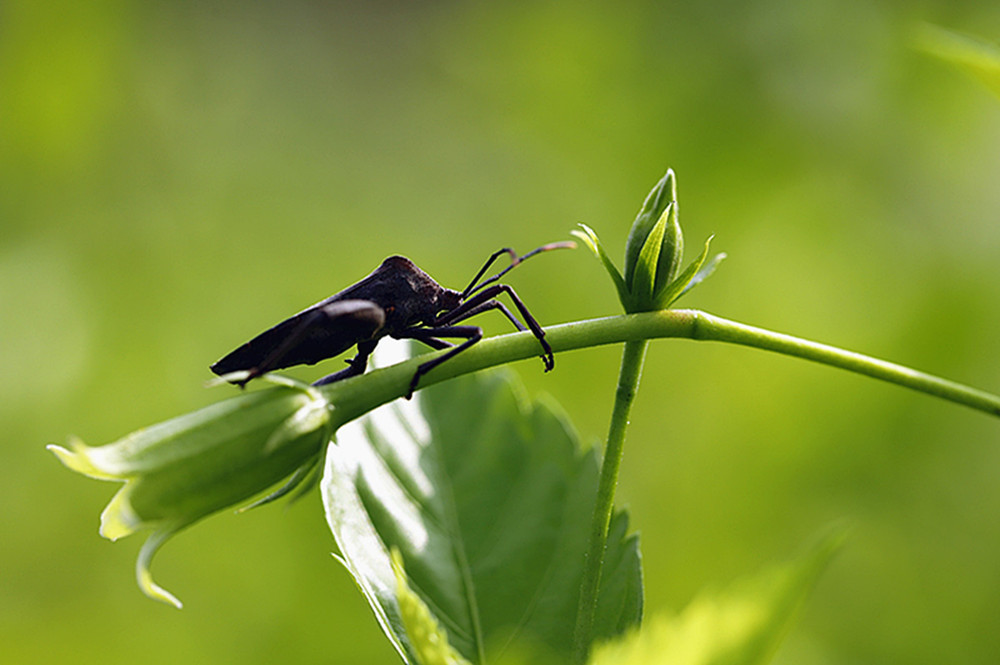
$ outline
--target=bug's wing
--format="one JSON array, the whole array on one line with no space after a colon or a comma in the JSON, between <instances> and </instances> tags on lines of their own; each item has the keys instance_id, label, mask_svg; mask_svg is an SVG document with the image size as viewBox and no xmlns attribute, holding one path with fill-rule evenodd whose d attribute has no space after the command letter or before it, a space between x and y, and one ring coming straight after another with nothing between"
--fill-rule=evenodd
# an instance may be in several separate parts
<instances>
[{"instance_id":1,"label":"bug's wing","mask_svg":"<svg viewBox=\"0 0 1000 665\"><path fill-rule=\"evenodd\" d=\"M325 301L299 313L267 330L213 364L210 369L218 375L243 370L269 371L304 364L312 364L338 355L357 343L377 337L385 322L385 311L376 304L368 300L351 299L345 300Z\"/></svg>"}]
</instances>

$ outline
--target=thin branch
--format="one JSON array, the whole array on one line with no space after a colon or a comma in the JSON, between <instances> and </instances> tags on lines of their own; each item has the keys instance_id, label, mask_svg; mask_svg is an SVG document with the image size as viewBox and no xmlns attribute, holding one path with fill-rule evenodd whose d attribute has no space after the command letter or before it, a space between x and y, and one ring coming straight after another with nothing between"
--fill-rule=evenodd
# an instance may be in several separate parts
<instances>
[{"instance_id":1,"label":"thin branch","mask_svg":"<svg viewBox=\"0 0 1000 665\"><path fill-rule=\"evenodd\" d=\"M798 357L862 374L934 396L1000 417L1000 397L992 394L893 363L823 344L743 324L695 310L665 310L652 312L574 322L546 328L546 338L556 353L596 346L655 338L677 338L734 343ZM335 420L340 423L347 422L384 403L405 395L416 367L432 357L426 356L318 388L336 405ZM459 375L540 355L539 342L529 333L514 333L484 340L420 378L421 388Z\"/></svg>"}]
</instances>

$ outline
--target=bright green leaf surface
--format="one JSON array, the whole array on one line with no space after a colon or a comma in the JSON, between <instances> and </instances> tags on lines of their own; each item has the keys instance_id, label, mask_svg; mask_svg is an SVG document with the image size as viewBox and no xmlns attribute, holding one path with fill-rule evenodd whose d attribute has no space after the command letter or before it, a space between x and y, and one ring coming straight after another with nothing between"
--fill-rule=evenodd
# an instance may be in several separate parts
<instances>
[{"instance_id":1,"label":"bright green leaf surface","mask_svg":"<svg viewBox=\"0 0 1000 665\"><path fill-rule=\"evenodd\" d=\"M328 453L323 492L328 519L344 561L368 599L391 641L412 663L416 661L400 616L396 585L388 554L391 546L400 549L410 585L446 633L449 643L471 662L480 663L506 653L547 652L556 659L569 655L590 515L597 482L597 463L594 453L581 453L577 437L557 408L546 402L529 402L508 374L494 372L459 378L421 391L411 402L396 401L341 429ZM612 523L597 614L596 637L606 639L637 625L643 608L637 537L627 535L627 518L619 512Z\"/></svg>"},{"instance_id":2,"label":"bright green leaf surface","mask_svg":"<svg viewBox=\"0 0 1000 665\"><path fill-rule=\"evenodd\" d=\"M995 94L1000 97L1000 48L996 45L971 36L961 34L930 25L925 25L918 34L918 46L929 53L956 65L977 78Z\"/></svg>"},{"instance_id":3,"label":"bright green leaf surface","mask_svg":"<svg viewBox=\"0 0 1000 665\"><path fill-rule=\"evenodd\" d=\"M404 628L410 645L416 654L418 665L468 665L468 660L462 659L448 642L446 633L435 619L427 606L415 592L411 589L407 580L401 555L397 549L393 549L390 554L393 569L397 583L397 603Z\"/></svg>"},{"instance_id":4,"label":"bright green leaf surface","mask_svg":"<svg viewBox=\"0 0 1000 665\"><path fill-rule=\"evenodd\" d=\"M723 591L703 592L678 616L657 616L642 628L623 638L598 647L590 661L591 665L760 665L770 660L800 606L842 541L844 532L838 530L800 558L737 582Z\"/></svg>"}]
</instances>

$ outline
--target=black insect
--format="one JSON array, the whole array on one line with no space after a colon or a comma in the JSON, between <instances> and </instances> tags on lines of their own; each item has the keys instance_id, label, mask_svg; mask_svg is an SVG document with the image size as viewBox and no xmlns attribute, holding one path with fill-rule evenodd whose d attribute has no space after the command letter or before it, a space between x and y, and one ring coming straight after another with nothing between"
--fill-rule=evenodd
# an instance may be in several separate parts
<instances>
[{"instance_id":1,"label":"black insect","mask_svg":"<svg viewBox=\"0 0 1000 665\"><path fill-rule=\"evenodd\" d=\"M547 244L519 257L510 247L493 253L467 287L461 292L445 288L403 256L391 256L364 279L270 328L210 366L218 376L246 369L248 376L232 382L241 386L266 372L302 364L312 364L336 356L356 344L358 352L345 369L322 378L315 385L327 384L364 373L370 355L381 338L416 339L435 349L451 350L419 366L410 383L408 397L415 390L421 376L479 341L484 333L480 326L456 324L488 310L498 309L521 331L530 330L540 343L546 372L554 367L553 353L542 328L510 286L498 283L499 279L522 261L543 251L575 247L571 241ZM511 264L493 276L482 279L492 264L505 253L511 257ZM524 324L496 297L506 292L524 320ZM440 338L455 338L464 340L457 346Z\"/></svg>"}]
</instances>

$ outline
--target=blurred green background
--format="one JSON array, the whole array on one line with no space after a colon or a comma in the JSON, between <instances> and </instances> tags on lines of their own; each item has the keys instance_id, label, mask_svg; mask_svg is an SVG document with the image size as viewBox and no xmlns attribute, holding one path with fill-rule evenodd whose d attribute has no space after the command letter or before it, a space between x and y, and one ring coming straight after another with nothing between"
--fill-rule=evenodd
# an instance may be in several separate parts
<instances>
[{"instance_id":1,"label":"blurred green background","mask_svg":"<svg viewBox=\"0 0 1000 665\"><path fill-rule=\"evenodd\" d=\"M731 258L681 305L882 356L990 390L1000 391L1000 103L969 77L910 48L911 31L921 19L998 38L1000 5L983 2L839 2L423 3L13 2L0 3L0 535L0 651L9 663L396 663L350 576L335 562L318 495L294 506L215 516L172 541L155 563L156 578L187 602L182 612L142 598L132 578L139 537L112 545L97 536L98 514L115 487L71 475L43 447L74 433L94 445L222 398L227 388L204 389L208 364L261 329L361 278L389 253L405 253L445 285L461 287L492 249L562 240L579 220L594 227L617 259L641 199L669 166L675 168L690 256L709 233ZM678 610L706 585L719 585L793 553L832 520L847 518L856 528L825 576L778 656L778 663L997 663L1000 651L1000 423L981 414L837 371L744 348L664 340L651 345L618 493L642 535L649 613ZM580 250L544 256L513 273L510 280L544 325L618 312L613 286L591 255ZM563 354L549 375L533 360L516 367L533 393L548 391L563 404L588 442L605 434L620 350L611 347ZM485 317L488 332L507 331L503 317Z\"/></svg>"}]
</instances>

